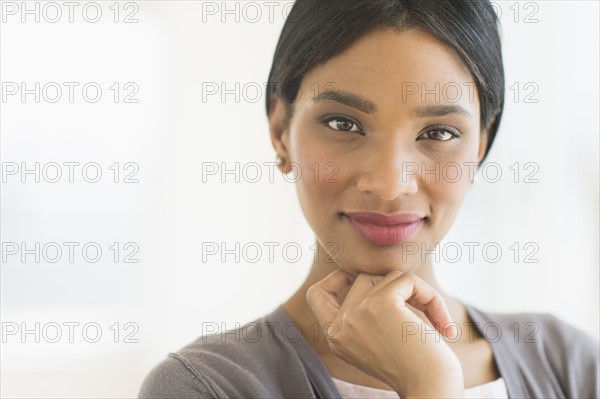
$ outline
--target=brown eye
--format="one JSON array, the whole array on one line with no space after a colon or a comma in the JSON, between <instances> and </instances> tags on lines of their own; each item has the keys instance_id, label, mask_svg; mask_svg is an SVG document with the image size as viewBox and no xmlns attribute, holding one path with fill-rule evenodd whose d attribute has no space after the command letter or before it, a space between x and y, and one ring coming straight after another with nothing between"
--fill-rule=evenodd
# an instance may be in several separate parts
<instances>
[{"instance_id":1,"label":"brown eye","mask_svg":"<svg viewBox=\"0 0 600 399\"><path fill-rule=\"evenodd\" d=\"M420 138L425 138L437 141L450 141L456 139L460 137L460 133L459 133L453 129L449 128L434 128L427 131L420 136Z\"/></svg>"},{"instance_id":2,"label":"brown eye","mask_svg":"<svg viewBox=\"0 0 600 399\"><path fill-rule=\"evenodd\" d=\"M335 118L327 121L328 126L335 130L353 132L361 132L361 131L357 124L350 120L342 118Z\"/></svg>"},{"instance_id":3,"label":"brown eye","mask_svg":"<svg viewBox=\"0 0 600 399\"><path fill-rule=\"evenodd\" d=\"M442 141L446 141L451 139L454 137L450 132L443 130L441 130L437 129L439 130L434 130L427 132L428 137L432 139Z\"/></svg>"}]
</instances>

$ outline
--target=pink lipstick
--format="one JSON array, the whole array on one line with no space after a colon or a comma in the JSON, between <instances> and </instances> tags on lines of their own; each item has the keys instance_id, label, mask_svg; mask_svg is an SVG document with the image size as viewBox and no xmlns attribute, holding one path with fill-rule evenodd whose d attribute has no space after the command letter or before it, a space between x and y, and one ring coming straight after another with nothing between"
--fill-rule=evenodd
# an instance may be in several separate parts
<instances>
[{"instance_id":1,"label":"pink lipstick","mask_svg":"<svg viewBox=\"0 0 600 399\"><path fill-rule=\"evenodd\" d=\"M386 245L397 244L407 239L417 231L424 221L424 215L416 213L398 213L390 215L370 212L352 212L344 214L348 219L352 227L367 240L375 244L382 245Z\"/></svg>"}]
</instances>

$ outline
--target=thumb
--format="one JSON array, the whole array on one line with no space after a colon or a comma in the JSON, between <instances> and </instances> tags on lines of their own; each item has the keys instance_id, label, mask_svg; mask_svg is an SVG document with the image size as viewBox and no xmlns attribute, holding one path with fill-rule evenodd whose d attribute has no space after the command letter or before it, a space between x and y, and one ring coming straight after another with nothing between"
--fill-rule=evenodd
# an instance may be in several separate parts
<instances>
[{"instance_id":1,"label":"thumb","mask_svg":"<svg viewBox=\"0 0 600 399\"><path fill-rule=\"evenodd\" d=\"M309 305L318 321L322 325L335 319L340 309L339 295L344 289L353 284L355 277L338 268L323 279L309 287L306 293L306 298Z\"/></svg>"}]
</instances>

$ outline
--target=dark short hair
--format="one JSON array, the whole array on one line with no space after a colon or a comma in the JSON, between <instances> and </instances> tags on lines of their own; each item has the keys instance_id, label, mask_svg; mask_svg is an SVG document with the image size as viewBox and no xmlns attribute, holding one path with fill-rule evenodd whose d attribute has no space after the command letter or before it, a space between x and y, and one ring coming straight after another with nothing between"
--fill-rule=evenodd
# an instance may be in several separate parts
<instances>
[{"instance_id":1,"label":"dark short hair","mask_svg":"<svg viewBox=\"0 0 600 399\"><path fill-rule=\"evenodd\" d=\"M296 0L284 25L276 48L267 86L267 115L269 115L274 94L285 102L289 119L293 112L293 108L303 77L312 69L341 53L366 34L378 28L393 27L398 32L413 28L422 29L432 34L455 51L471 73L477 89L480 106L481 129L488 128L488 143L482 162L484 161L491 147L500 123L504 102L505 81L499 32L499 21L489 0Z\"/></svg>"}]
</instances>

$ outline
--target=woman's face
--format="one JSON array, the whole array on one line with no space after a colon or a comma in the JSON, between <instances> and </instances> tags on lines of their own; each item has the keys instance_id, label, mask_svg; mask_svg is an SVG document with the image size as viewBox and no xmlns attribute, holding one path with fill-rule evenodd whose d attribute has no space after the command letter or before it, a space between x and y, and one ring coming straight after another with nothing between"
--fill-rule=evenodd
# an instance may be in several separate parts
<instances>
[{"instance_id":1,"label":"woman's face","mask_svg":"<svg viewBox=\"0 0 600 399\"><path fill-rule=\"evenodd\" d=\"M296 166L292 169L298 179L296 186L302 209L319 242L340 267L353 274L360 272L386 274L391 270L413 271L423 263L431 263L431 254L426 256L445 235L456 217L485 149L485 136L480 131L479 102L473 78L454 52L429 33L413 29L398 33L390 28L378 30L365 36L344 52L308 73L304 78L294 106L294 115L288 126L277 133L272 124L272 137L279 154ZM352 216L352 212L370 212L388 215L409 212L418 221L409 225L384 226L385 222Z\"/></svg>"}]
</instances>

